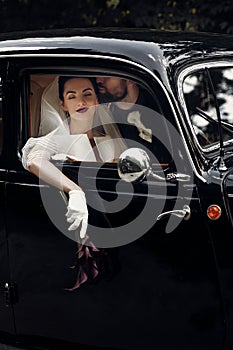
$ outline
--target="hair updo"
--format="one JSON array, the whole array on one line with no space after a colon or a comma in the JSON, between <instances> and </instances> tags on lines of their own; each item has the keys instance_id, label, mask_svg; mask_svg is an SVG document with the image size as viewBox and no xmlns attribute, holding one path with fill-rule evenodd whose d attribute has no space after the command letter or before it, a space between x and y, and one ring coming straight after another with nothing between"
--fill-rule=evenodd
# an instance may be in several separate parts
<instances>
[{"instance_id":1,"label":"hair updo","mask_svg":"<svg viewBox=\"0 0 233 350\"><path fill-rule=\"evenodd\" d=\"M64 86L67 81L71 79L80 78L84 78L90 80L93 86L95 92L98 97L98 86L95 78L94 77L90 77L72 76L60 76L58 79L58 83L59 99L63 101L64 101L63 92L64 94Z\"/></svg>"}]
</instances>

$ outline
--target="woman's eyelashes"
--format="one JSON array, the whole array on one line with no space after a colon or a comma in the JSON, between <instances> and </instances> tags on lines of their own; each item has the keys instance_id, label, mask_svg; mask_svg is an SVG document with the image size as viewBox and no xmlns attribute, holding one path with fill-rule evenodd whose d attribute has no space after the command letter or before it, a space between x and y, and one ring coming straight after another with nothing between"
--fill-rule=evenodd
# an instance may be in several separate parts
<instances>
[{"instance_id":1,"label":"woman's eyelashes","mask_svg":"<svg viewBox=\"0 0 233 350\"><path fill-rule=\"evenodd\" d=\"M67 96L68 101L69 100L73 99L78 98L78 96L73 94L71 94ZM86 93L81 96L83 97L91 97L94 95L91 93Z\"/></svg>"},{"instance_id":2,"label":"woman's eyelashes","mask_svg":"<svg viewBox=\"0 0 233 350\"><path fill-rule=\"evenodd\" d=\"M68 100L76 98L76 95L71 94L73 95L68 95L67 98Z\"/></svg>"}]
</instances>

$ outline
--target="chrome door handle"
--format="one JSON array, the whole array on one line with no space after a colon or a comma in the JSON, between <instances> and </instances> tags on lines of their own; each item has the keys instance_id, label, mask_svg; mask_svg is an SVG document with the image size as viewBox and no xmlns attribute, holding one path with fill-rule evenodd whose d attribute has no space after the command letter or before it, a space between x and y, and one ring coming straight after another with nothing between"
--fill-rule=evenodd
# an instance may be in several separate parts
<instances>
[{"instance_id":1,"label":"chrome door handle","mask_svg":"<svg viewBox=\"0 0 233 350\"><path fill-rule=\"evenodd\" d=\"M184 205L182 210L173 210L162 213L158 215L157 220L159 220L166 217L170 215L174 215L181 218L184 218L184 220L188 220L190 218L191 212L190 207L188 205Z\"/></svg>"}]
</instances>

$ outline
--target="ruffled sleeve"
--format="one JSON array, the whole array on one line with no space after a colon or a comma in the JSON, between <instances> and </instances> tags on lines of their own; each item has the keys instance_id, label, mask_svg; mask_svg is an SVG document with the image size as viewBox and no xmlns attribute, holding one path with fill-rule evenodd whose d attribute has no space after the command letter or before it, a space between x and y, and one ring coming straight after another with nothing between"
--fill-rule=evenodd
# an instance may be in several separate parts
<instances>
[{"instance_id":1,"label":"ruffled sleeve","mask_svg":"<svg viewBox=\"0 0 233 350\"><path fill-rule=\"evenodd\" d=\"M44 137L34 138L33 137L29 138L22 150L22 161L23 167L27 170L34 159L45 159L50 160L52 156L58 153L58 146L56 142L50 137L49 138L48 135Z\"/></svg>"}]
</instances>

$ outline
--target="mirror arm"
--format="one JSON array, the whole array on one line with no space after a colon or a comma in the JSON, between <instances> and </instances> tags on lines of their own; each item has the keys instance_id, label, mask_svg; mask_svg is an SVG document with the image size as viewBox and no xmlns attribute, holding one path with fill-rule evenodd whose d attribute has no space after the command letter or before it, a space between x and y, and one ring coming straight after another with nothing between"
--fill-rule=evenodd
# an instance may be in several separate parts
<instances>
[{"instance_id":1,"label":"mirror arm","mask_svg":"<svg viewBox=\"0 0 233 350\"><path fill-rule=\"evenodd\" d=\"M148 174L147 175L151 176L155 179L161 181L166 181L166 177L163 177L153 172L152 169L149 169Z\"/></svg>"},{"instance_id":2,"label":"mirror arm","mask_svg":"<svg viewBox=\"0 0 233 350\"><path fill-rule=\"evenodd\" d=\"M167 174L167 178L166 176L167 181L173 182L174 181L181 181L186 182L184 181L189 181L191 177L189 176L191 175L179 173L171 173Z\"/></svg>"},{"instance_id":3,"label":"mirror arm","mask_svg":"<svg viewBox=\"0 0 233 350\"><path fill-rule=\"evenodd\" d=\"M156 180L163 181L175 182L178 181L189 181L190 179L190 175L178 173L170 173L165 176L167 177L163 177L153 172L154 171L150 168L148 172L148 176L149 175L156 179Z\"/></svg>"}]
</instances>

